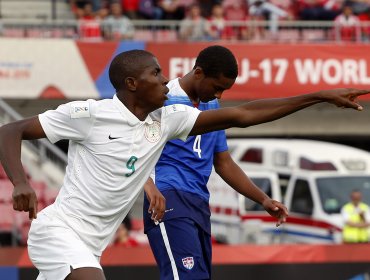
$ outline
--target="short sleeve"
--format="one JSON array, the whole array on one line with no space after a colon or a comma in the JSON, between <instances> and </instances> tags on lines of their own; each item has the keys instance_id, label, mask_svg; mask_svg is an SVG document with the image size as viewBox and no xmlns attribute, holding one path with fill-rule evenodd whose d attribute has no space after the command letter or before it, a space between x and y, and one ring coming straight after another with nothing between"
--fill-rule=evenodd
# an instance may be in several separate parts
<instances>
[{"instance_id":1,"label":"short sleeve","mask_svg":"<svg viewBox=\"0 0 370 280\"><path fill-rule=\"evenodd\" d=\"M94 109L92 108L94 103L89 101L76 101L60 105L56 110L49 110L39 115L39 120L48 139L53 143L63 139L78 141L84 140L88 135L93 124L94 120L93 113Z\"/></svg>"},{"instance_id":2,"label":"short sleeve","mask_svg":"<svg viewBox=\"0 0 370 280\"><path fill-rule=\"evenodd\" d=\"M219 130L221 131L217 131L213 132L216 133L216 141L214 149L214 153L224 152L228 150L228 146L227 143L225 130Z\"/></svg>"},{"instance_id":3,"label":"short sleeve","mask_svg":"<svg viewBox=\"0 0 370 280\"><path fill-rule=\"evenodd\" d=\"M168 130L168 140L174 139L178 138L184 141L186 140L195 123L197 118L201 111L195 108L186 105L180 104L174 104L167 106L163 107L162 118L162 122Z\"/></svg>"}]
</instances>

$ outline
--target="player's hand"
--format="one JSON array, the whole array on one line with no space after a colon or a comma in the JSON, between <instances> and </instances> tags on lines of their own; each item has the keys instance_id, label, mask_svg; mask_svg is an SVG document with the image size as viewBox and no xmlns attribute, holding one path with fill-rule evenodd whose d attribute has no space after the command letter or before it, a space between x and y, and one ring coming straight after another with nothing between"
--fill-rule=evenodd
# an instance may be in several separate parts
<instances>
[{"instance_id":1,"label":"player's hand","mask_svg":"<svg viewBox=\"0 0 370 280\"><path fill-rule=\"evenodd\" d=\"M159 222L162 220L165 213L166 201L165 197L164 197L155 185L154 183L147 183L145 187L145 192L148 200L150 204L148 209L148 213L151 213L151 219L155 221L155 222Z\"/></svg>"},{"instance_id":2,"label":"player's hand","mask_svg":"<svg viewBox=\"0 0 370 280\"><path fill-rule=\"evenodd\" d=\"M36 194L34 190L27 184L22 184L14 187L13 194L12 193L13 203L13 209L18 211L22 211L29 212L29 219L31 220L37 218L37 212L38 202Z\"/></svg>"},{"instance_id":3,"label":"player's hand","mask_svg":"<svg viewBox=\"0 0 370 280\"><path fill-rule=\"evenodd\" d=\"M361 111L363 110L363 108L356 100L358 96L364 95L370 93L370 90L362 90L350 88L341 88L339 89L325 90L320 92L326 101L335 105L342 108L352 108Z\"/></svg>"},{"instance_id":4,"label":"player's hand","mask_svg":"<svg viewBox=\"0 0 370 280\"><path fill-rule=\"evenodd\" d=\"M277 223L276 224L277 227L286 222L286 218L288 217L288 211L286 207L281 203L275 200L270 199L266 199L263 203L263 206L266 211L272 216L278 219Z\"/></svg>"}]
</instances>

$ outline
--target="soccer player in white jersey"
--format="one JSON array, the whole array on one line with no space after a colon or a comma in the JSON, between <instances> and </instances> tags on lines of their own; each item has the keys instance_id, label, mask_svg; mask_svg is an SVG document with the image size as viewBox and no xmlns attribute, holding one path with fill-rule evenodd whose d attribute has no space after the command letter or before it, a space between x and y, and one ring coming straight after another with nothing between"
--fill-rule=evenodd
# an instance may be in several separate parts
<instances>
[{"instance_id":1,"label":"soccer player in white jersey","mask_svg":"<svg viewBox=\"0 0 370 280\"><path fill-rule=\"evenodd\" d=\"M30 258L39 271L38 280L104 280L105 276L99 263L99 258L142 189L162 151L166 141L176 138L185 139L189 135L195 135L231 127L245 127L273 120L320 102L329 102L341 107L346 107L360 110L363 108L354 100L357 96L369 93L367 90L343 89L324 91L287 98L254 101L235 107L201 112L197 109L183 105L163 106L168 90L166 86L168 80L162 75L160 66L154 55L142 50L133 50L118 54L113 60L109 69L109 77L117 93L113 99L97 101L92 100L72 102L33 117L5 125L0 128L0 159L14 187L13 196L13 206L15 210L29 212L29 217L33 219L28 237L28 249ZM46 137L53 142L62 139L69 139L68 164L64 181L55 202L37 214L37 198L34 191L30 186L21 163L21 139L37 139ZM283 205L277 202L272 214L281 223L285 221L288 212Z\"/></svg>"}]
</instances>

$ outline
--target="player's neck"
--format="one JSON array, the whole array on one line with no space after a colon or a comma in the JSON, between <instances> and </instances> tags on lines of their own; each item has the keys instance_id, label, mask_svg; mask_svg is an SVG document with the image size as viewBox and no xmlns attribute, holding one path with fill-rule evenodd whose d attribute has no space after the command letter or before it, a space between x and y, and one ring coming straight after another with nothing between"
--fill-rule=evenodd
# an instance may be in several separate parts
<instances>
[{"instance_id":1,"label":"player's neck","mask_svg":"<svg viewBox=\"0 0 370 280\"><path fill-rule=\"evenodd\" d=\"M192 86L193 83L192 82L189 75L185 75L184 77L179 79L179 82L180 86L185 92L188 96L194 107L198 107L200 102L199 98Z\"/></svg>"},{"instance_id":2,"label":"player's neck","mask_svg":"<svg viewBox=\"0 0 370 280\"><path fill-rule=\"evenodd\" d=\"M142 103L138 100L134 98L130 98L128 94L121 94L123 95L118 94L117 96L119 99L127 109L141 121L143 121L147 118L148 114L157 109L159 108L146 108L145 103L143 104L139 104Z\"/></svg>"}]
</instances>

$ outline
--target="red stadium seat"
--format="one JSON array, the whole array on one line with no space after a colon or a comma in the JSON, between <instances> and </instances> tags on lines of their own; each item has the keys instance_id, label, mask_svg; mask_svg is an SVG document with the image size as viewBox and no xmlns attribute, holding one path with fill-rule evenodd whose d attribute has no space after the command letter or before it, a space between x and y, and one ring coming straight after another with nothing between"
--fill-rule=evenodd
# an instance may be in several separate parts
<instances>
[{"instance_id":1,"label":"red stadium seat","mask_svg":"<svg viewBox=\"0 0 370 280\"><path fill-rule=\"evenodd\" d=\"M155 34L156 41L161 42L175 42L178 40L177 31L175 30L157 30Z\"/></svg>"},{"instance_id":2,"label":"red stadium seat","mask_svg":"<svg viewBox=\"0 0 370 280\"><path fill-rule=\"evenodd\" d=\"M4 28L3 32L3 36L5 37L14 38L21 38L25 37L25 32L23 28Z\"/></svg>"},{"instance_id":3,"label":"red stadium seat","mask_svg":"<svg viewBox=\"0 0 370 280\"><path fill-rule=\"evenodd\" d=\"M12 183L7 179L0 179L0 203L12 203L12 198L13 188L14 188Z\"/></svg>"},{"instance_id":4,"label":"red stadium seat","mask_svg":"<svg viewBox=\"0 0 370 280\"><path fill-rule=\"evenodd\" d=\"M43 28L29 28L31 29L27 29L27 37L32 38L39 38L50 37L51 34L50 31L42 29Z\"/></svg>"},{"instance_id":5,"label":"red stadium seat","mask_svg":"<svg viewBox=\"0 0 370 280\"><path fill-rule=\"evenodd\" d=\"M0 231L13 231L15 225L14 224L15 214L15 210L13 210L13 204L9 202L7 203L0 203Z\"/></svg>"},{"instance_id":6,"label":"red stadium seat","mask_svg":"<svg viewBox=\"0 0 370 280\"><path fill-rule=\"evenodd\" d=\"M279 30L278 35L278 40L282 42L298 42L300 39L300 35L299 30L293 29L281 29L283 30Z\"/></svg>"},{"instance_id":7,"label":"red stadium seat","mask_svg":"<svg viewBox=\"0 0 370 280\"><path fill-rule=\"evenodd\" d=\"M305 41L313 41L315 42L320 41L324 41L326 36L325 31L321 29L304 29L302 32L302 40Z\"/></svg>"},{"instance_id":8,"label":"red stadium seat","mask_svg":"<svg viewBox=\"0 0 370 280\"><path fill-rule=\"evenodd\" d=\"M54 203L55 199L57 196L59 192L59 189L53 188L47 188L44 194L45 206L51 205L50 204Z\"/></svg>"},{"instance_id":9,"label":"red stadium seat","mask_svg":"<svg viewBox=\"0 0 370 280\"><path fill-rule=\"evenodd\" d=\"M47 188L47 186L45 182L41 181L36 181L31 179L30 182L31 187L33 188L37 196L38 200L39 203L44 204L45 202L45 192Z\"/></svg>"},{"instance_id":10,"label":"red stadium seat","mask_svg":"<svg viewBox=\"0 0 370 280\"><path fill-rule=\"evenodd\" d=\"M132 226L131 230L134 231L139 231L143 229L144 227L143 219L131 219L131 226Z\"/></svg>"},{"instance_id":11,"label":"red stadium seat","mask_svg":"<svg viewBox=\"0 0 370 280\"><path fill-rule=\"evenodd\" d=\"M136 30L134 36L134 40L143 41L154 41L154 35L153 31L149 30Z\"/></svg>"}]
</instances>

